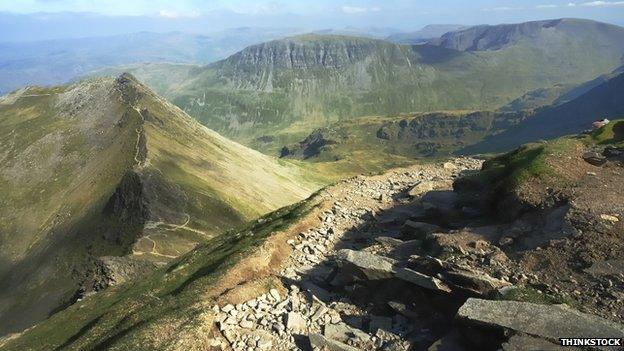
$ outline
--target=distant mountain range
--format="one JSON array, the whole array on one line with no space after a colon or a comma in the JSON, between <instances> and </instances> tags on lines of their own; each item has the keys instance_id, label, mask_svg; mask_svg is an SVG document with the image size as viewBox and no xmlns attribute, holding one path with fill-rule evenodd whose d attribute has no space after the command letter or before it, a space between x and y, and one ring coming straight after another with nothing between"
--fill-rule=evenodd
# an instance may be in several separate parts
<instances>
[{"instance_id":1,"label":"distant mountain range","mask_svg":"<svg viewBox=\"0 0 624 351\"><path fill-rule=\"evenodd\" d=\"M481 26L448 33L426 45L403 45L380 40L342 36L306 35L273 41L249 47L223 60L204 67L189 68L172 65L171 75L163 64L151 72L144 67L129 69L149 85L154 87L181 108L207 126L249 146L277 155L281 147L301 140L316 128L322 128L329 122L367 116L392 115L449 110L496 110L531 92L556 86L571 88L622 67L624 54L624 28L586 20L564 19L495 26ZM164 80L173 80L174 84L163 84Z\"/></svg>"},{"instance_id":2,"label":"distant mountain range","mask_svg":"<svg viewBox=\"0 0 624 351\"><path fill-rule=\"evenodd\" d=\"M141 62L168 62L204 64L222 59L250 45L301 33L301 29L289 28L237 28L205 35L188 34L179 32L163 33L144 32L103 37L94 37L28 42L0 42L0 95L28 85L51 85L64 83L90 72L101 68Z\"/></svg>"},{"instance_id":3,"label":"distant mountain range","mask_svg":"<svg viewBox=\"0 0 624 351\"><path fill-rule=\"evenodd\" d=\"M388 36L386 39L393 42L401 44L422 44L440 37L447 33L467 28L470 26L451 24L438 24L434 25L428 25L417 31L393 34Z\"/></svg>"}]
</instances>

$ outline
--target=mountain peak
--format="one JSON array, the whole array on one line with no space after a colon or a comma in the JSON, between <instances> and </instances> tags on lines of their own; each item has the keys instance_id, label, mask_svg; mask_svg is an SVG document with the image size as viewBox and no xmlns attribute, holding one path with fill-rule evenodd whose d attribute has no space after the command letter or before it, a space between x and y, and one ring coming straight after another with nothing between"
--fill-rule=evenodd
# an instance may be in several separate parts
<instances>
[{"instance_id":1,"label":"mountain peak","mask_svg":"<svg viewBox=\"0 0 624 351\"><path fill-rule=\"evenodd\" d=\"M561 46L561 40L565 37L571 37L577 42L599 45L603 43L610 43L613 39L624 35L624 28L592 20L569 18L562 18L510 24L490 25L480 25L444 34L441 38L430 41L431 44L461 51L493 51L503 49L509 46L525 42L546 50L555 46Z\"/></svg>"}]
</instances>

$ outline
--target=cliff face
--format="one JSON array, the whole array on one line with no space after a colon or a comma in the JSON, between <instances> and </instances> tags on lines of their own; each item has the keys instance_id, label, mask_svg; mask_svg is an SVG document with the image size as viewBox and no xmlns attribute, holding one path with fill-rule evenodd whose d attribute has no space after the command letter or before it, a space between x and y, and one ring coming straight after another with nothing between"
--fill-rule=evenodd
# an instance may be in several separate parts
<instances>
[{"instance_id":1,"label":"cliff face","mask_svg":"<svg viewBox=\"0 0 624 351\"><path fill-rule=\"evenodd\" d=\"M342 37L338 36L326 38L315 35L310 35L274 41L249 47L233 55L217 66L230 66L242 68L251 66L278 69L310 69L314 68L333 69L340 69L363 60L382 51L401 51L395 45L379 40L365 39L350 37Z\"/></svg>"}]
</instances>

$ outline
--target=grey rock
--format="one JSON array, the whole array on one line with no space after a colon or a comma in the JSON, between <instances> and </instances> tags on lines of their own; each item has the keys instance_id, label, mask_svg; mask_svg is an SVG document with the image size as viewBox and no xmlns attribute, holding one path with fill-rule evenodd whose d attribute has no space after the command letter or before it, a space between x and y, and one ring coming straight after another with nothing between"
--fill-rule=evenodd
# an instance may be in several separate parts
<instances>
[{"instance_id":1,"label":"grey rock","mask_svg":"<svg viewBox=\"0 0 624 351\"><path fill-rule=\"evenodd\" d=\"M456 270L454 271L448 271L443 273L443 275L445 282L449 283L478 295L487 296L496 292L503 287L511 284L505 281L494 278L484 273L465 270Z\"/></svg>"},{"instance_id":2,"label":"grey rock","mask_svg":"<svg viewBox=\"0 0 624 351\"><path fill-rule=\"evenodd\" d=\"M404 241L394 238L385 236L382 236L375 238L375 242L376 241L383 246L387 248L392 249L402 244L403 242Z\"/></svg>"},{"instance_id":3,"label":"grey rock","mask_svg":"<svg viewBox=\"0 0 624 351\"><path fill-rule=\"evenodd\" d=\"M599 153L594 151L588 151L583 154L583 159L587 162L595 166L600 166L604 165L607 161L606 157Z\"/></svg>"},{"instance_id":4,"label":"grey rock","mask_svg":"<svg viewBox=\"0 0 624 351\"><path fill-rule=\"evenodd\" d=\"M394 301L388 301L388 306L401 315L402 315L408 318L418 318L419 316L418 314L410 309L404 304L400 302Z\"/></svg>"},{"instance_id":5,"label":"grey rock","mask_svg":"<svg viewBox=\"0 0 624 351\"><path fill-rule=\"evenodd\" d=\"M525 302L507 301L498 301L469 298L459 310L457 316L462 319L477 323L500 327L558 342L559 338L574 337L582 338L621 337L624 333L624 326L593 315L585 314L563 305L542 305Z\"/></svg>"},{"instance_id":6,"label":"grey rock","mask_svg":"<svg viewBox=\"0 0 624 351\"><path fill-rule=\"evenodd\" d=\"M290 312L286 314L285 318L286 328L294 332L302 332L306 330L307 329L307 325L305 319L299 313L295 312Z\"/></svg>"},{"instance_id":7,"label":"grey rock","mask_svg":"<svg viewBox=\"0 0 624 351\"><path fill-rule=\"evenodd\" d=\"M428 210L433 210L441 212L449 212L454 210L455 202L456 204L457 194L452 191L431 191L424 195L421 200L424 208Z\"/></svg>"},{"instance_id":8,"label":"grey rock","mask_svg":"<svg viewBox=\"0 0 624 351\"><path fill-rule=\"evenodd\" d=\"M395 260L365 252L346 249L342 249L337 253L337 258L341 260L346 267L355 269L355 271L359 272L360 277L370 280L391 279L395 272L394 267L397 264Z\"/></svg>"},{"instance_id":9,"label":"grey rock","mask_svg":"<svg viewBox=\"0 0 624 351\"><path fill-rule=\"evenodd\" d=\"M322 350L337 351L358 351L358 349L338 341L329 339L320 334L313 333L309 335L309 340L312 347L316 347Z\"/></svg>"},{"instance_id":10,"label":"grey rock","mask_svg":"<svg viewBox=\"0 0 624 351\"><path fill-rule=\"evenodd\" d=\"M397 269L396 278L409 282L424 288L437 291L450 292L452 291L451 288L439 279L407 268L402 268L398 270Z\"/></svg>"},{"instance_id":11,"label":"grey rock","mask_svg":"<svg viewBox=\"0 0 624 351\"><path fill-rule=\"evenodd\" d=\"M308 292L308 293L322 301L326 302L331 300L333 295L328 291L309 281L303 281L300 285L303 290Z\"/></svg>"},{"instance_id":12,"label":"grey rock","mask_svg":"<svg viewBox=\"0 0 624 351\"><path fill-rule=\"evenodd\" d=\"M393 249L390 256L402 260L408 258L416 252L422 245L422 240L409 240L402 243Z\"/></svg>"}]
</instances>

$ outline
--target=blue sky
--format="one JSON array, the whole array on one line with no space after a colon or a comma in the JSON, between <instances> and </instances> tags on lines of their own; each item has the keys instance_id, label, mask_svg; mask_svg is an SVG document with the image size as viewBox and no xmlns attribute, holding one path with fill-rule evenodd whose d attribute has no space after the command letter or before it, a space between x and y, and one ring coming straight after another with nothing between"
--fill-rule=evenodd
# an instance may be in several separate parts
<instances>
[{"instance_id":1,"label":"blue sky","mask_svg":"<svg viewBox=\"0 0 624 351\"><path fill-rule=\"evenodd\" d=\"M513 23L535 20L568 17L584 18L624 25L624 0L415 0L204 0L0 0L0 41L29 40L115 34L139 31L171 31L208 32L237 27L293 27L309 29L344 28L348 26L393 28L405 31L418 29L428 24L486 24ZM136 16L130 20L126 16Z\"/></svg>"},{"instance_id":2,"label":"blue sky","mask_svg":"<svg viewBox=\"0 0 624 351\"><path fill-rule=\"evenodd\" d=\"M580 17L588 15L607 15L611 10L624 15L624 1L619 0L603 1L579 0L575 1L565 0L472 0L468 1L450 0L316 0L290 0L262 1L240 0L67 0L0 0L0 11L19 13L48 12L92 12L111 15L159 15L167 17L194 17L221 11L230 11L235 13L255 15L273 15L281 13L316 15L341 13L345 15L358 16L373 13L411 12L415 14L449 14L449 20L460 21L462 13L474 15L479 12L514 12L518 13L526 11L540 12Z\"/></svg>"},{"instance_id":3,"label":"blue sky","mask_svg":"<svg viewBox=\"0 0 624 351\"><path fill-rule=\"evenodd\" d=\"M332 13L341 13L354 16L375 13L406 11L423 14L449 14L457 22L461 13L488 12L511 12L534 11L567 14L586 15L588 11L597 14L601 12L607 13L606 8L624 15L624 1L616 0L606 1L576 0L514 0L501 1L485 0L439 0L435 1L425 0L304 0L275 1L231 0L30 0L0 0L0 11L19 13L72 11L73 12L92 12L111 15L158 15L176 17L205 15L217 11L229 11L242 14L271 15L282 13L309 15Z\"/></svg>"}]
</instances>

